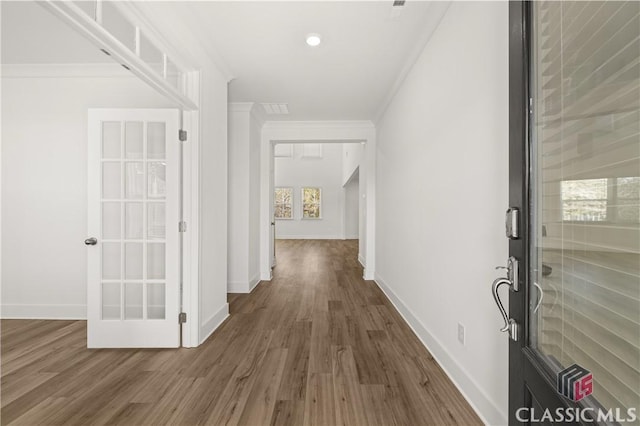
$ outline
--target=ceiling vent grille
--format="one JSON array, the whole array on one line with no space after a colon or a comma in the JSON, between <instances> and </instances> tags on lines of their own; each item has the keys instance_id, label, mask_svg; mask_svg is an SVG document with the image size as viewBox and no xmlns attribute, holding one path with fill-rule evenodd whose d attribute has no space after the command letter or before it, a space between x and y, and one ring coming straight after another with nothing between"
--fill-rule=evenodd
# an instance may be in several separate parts
<instances>
[{"instance_id":1,"label":"ceiling vent grille","mask_svg":"<svg viewBox=\"0 0 640 426\"><path fill-rule=\"evenodd\" d=\"M393 5L395 7L404 6L405 4L405 0L394 0Z\"/></svg>"},{"instance_id":2,"label":"ceiling vent grille","mask_svg":"<svg viewBox=\"0 0 640 426\"><path fill-rule=\"evenodd\" d=\"M262 105L267 115L282 115L289 114L288 104L284 103L262 103Z\"/></svg>"}]
</instances>

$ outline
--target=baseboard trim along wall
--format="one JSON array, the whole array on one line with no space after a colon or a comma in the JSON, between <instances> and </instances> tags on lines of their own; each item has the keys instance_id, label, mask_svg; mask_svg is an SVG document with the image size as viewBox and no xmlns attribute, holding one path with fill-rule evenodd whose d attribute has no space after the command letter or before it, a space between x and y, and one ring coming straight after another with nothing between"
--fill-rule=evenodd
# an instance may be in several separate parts
<instances>
[{"instance_id":1,"label":"baseboard trim along wall","mask_svg":"<svg viewBox=\"0 0 640 426\"><path fill-rule=\"evenodd\" d=\"M239 282L228 282L227 291L227 293L248 293L249 283L247 282L241 282L237 281Z\"/></svg>"},{"instance_id":2,"label":"baseboard trim along wall","mask_svg":"<svg viewBox=\"0 0 640 426\"><path fill-rule=\"evenodd\" d=\"M300 239L309 240L341 240L345 239L341 236L335 235L288 235L290 236L284 235L280 235L275 238L278 240L296 240Z\"/></svg>"},{"instance_id":3,"label":"baseboard trim along wall","mask_svg":"<svg viewBox=\"0 0 640 426\"><path fill-rule=\"evenodd\" d=\"M252 292L255 287L259 284L260 280L260 277L258 272L249 282L249 292Z\"/></svg>"},{"instance_id":4,"label":"baseboard trim along wall","mask_svg":"<svg viewBox=\"0 0 640 426\"><path fill-rule=\"evenodd\" d=\"M444 347L427 329L400 298L390 288L382 277L377 274L374 281L392 303L397 310L444 371L485 424L508 424L507 418L492 401L488 399L480 387L470 378L465 369L461 367L447 351Z\"/></svg>"},{"instance_id":5,"label":"baseboard trim along wall","mask_svg":"<svg viewBox=\"0 0 640 426\"><path fill-rule=\"evenodd\" d=\"M200 330L200 344L204 343L211 335L222 323L229 315L229 306L226 302L221 308L201 325Z\"/></svg>"},{"instance_id":6,"label":"baseboard trim along wall","mask_svg":"<svg viewBox=\"0 0 640 426\"><path fill-rule=\"evenodd\" d=\"M257 285L260 281L259 274L256 274L251 280L247 282L243 281L229 282L227 288L227 293L250 293Z\"/></svg>"},{"instance_id":7,"label":"baseboard trim along wall","mask_svg":"<svg viewBox=\"0 0 640 426\"><path fill-rule=\"evenodd\" d=\"M365 264L366 263L365 259L363 255L359 253L358 256L358 260L362 267L364 268L366 267Z\"/></svg>"},{"instance_id":8,"label":"baseboard trim along wall","mask_svg":"<svg viewBox=\"0 0 640 426\"><path fill-rule=\"evenodd\" d=\"M37 305L15 304L7 304L1 306L0 318L5 319L31 319L54 320L87 320L87 309L86 305Z\"/></svg>"}]
</instances>

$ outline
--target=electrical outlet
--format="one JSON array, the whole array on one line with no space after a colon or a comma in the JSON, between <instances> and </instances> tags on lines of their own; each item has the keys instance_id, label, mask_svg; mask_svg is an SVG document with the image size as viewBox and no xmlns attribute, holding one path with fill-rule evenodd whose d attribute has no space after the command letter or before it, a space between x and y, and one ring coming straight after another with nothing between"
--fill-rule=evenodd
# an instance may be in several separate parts
<instances>
[{"instance_id":1,"label":"electrical outlet","mask_svg":"<svg viewBox=\"0 0 640 426\"><path fill-rule=\"evenodd\" d=\"M465 328L463 324L459 323L458 324L458 341L463 345L465 345Z\"/></svg>"}]
</instances>

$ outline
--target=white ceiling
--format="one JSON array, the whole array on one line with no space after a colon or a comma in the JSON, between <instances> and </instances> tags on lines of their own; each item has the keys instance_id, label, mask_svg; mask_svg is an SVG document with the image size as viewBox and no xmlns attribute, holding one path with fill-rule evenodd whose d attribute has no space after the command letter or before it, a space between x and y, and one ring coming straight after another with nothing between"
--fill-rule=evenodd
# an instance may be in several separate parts
<instances>
[{"instance_id":1,"label":"white ceiling","mask_svg":"<svg viewBox=\"0 0 640 426\"><path fill-rule=\"evenodd\" d=\"M399 16L392 18L393 1L278 1L207 1L137 2L137 7L147 15L160 32L171 34L170 39L185 33L185 40L195 40L230 72L229 100L233 102L286 103L291 114L267 116L268 120L375 120L404 74L428 39L447 6L437 2L407 1ZM105 62L104 56L91 44L83 40L39 6L31 2L18 4L2 1L2 63L52 63ZM306 45L304 36L309 33L320 33L324 42L314 49Z\"/></svg>"},{"instance_id":2,"label":"white ceiling","mask_svg":"<svg viewBox=\"0 0 640 426\"><path fill-rule=\"evenodd\" d=\"M354 120L375 119L405 66L424 44L428 35L440 19L439 8L429 2L407 1L399 17L391 19L393 0L381 1L259 1L167 3L153 3L154 13L160 11L167 16L178 17L180 21L193 23L189 27L209 50L215 51L215 57L222 59L234 78L228 87L231 102L287 103L291 114L267 116L271 120ZM314 49L306 45L305 36L309 33L319 33L322 37L322 44Z\"/></svg>"}]
</instances>

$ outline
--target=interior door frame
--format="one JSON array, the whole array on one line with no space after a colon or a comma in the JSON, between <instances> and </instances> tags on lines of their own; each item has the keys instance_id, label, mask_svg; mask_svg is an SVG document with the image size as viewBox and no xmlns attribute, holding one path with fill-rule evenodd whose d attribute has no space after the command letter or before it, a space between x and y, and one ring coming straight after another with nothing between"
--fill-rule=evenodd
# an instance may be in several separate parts
<instances>
[{"instance_id":1,"label":"interior door frame","mask_svg":"<svg viewBox=\"0 0 640 426\"><path fill-rule=\"evenodd\" d=\"M520 261L519 274L520 291L509 291L509 316L520 325L518 340L509 339L509 425L525 424L516 418L516 411L522 407L549 408L553 413L558 408L583 408L587 406L583 403L575 403L557 394L555 373L550 369L545 361L528 345L530 331L529 327L530 279L530 203L532 199L530 182L531 176L531 100L530 83L532 27L532 1L509 1L509 8L509 206L519 208L519 238L509 240L509 254Z\"/></svg>"}]
</instances>

